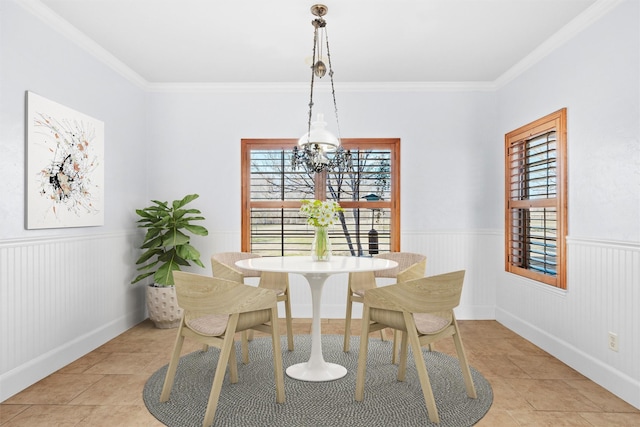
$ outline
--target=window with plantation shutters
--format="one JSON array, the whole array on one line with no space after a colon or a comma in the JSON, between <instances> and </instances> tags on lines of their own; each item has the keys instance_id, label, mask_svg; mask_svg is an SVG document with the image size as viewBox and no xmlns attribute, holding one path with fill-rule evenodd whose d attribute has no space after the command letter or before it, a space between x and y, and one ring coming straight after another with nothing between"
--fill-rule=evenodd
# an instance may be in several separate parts
<instances>
[{"instance_id":1,"label":"window with plantation shutters","mask_svg":"<svg viewBox=\"0 0 640 427\"><path fill-rule=\"evenodd\" d=\"M350 170L332 170L314 174L301 167L296 170L291 165L292 150L298 141L291 139L244 139L241 146L242 165L242 250L266 255L305 255L309 253L314 230L299 213L301 199L336 200L344 210L339 222L329 229L333 255L365 256L400 250L400 193L399 170L400 160L399 139L342 139L342 146L351 153L352 162Z\"/></svg>"},{"instance_id":2,"label":"window with plantation shutters","mask_svg":"<svg viewBox=\"0 0 640 427\"><path fill-rule=\"evenodd\" d=\"M565 238L567 233L566 174L566 109L562 109L511 132L505 135L505 208L505 270L562 289L566 289L565 254Z\"/></svg>"}]
</instances>

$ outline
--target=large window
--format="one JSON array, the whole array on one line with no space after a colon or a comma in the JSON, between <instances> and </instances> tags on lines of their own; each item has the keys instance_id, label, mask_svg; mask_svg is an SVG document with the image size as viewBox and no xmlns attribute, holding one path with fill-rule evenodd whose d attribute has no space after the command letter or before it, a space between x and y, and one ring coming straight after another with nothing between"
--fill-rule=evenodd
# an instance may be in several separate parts
<instances>
[{"instance_id":1,"label":"large window","mask_svg":"<svg viewBox=\"0 0 640 427\"><path fill-rule=\"evenodd\" d=\"M342 139L342 146L351 152L352 162L350 169L310 173L303 167L293 170L291 161L292 149L298 141L291 139L281 140L260 140L248 139L242 141L242 250L268 255L291 255L308 254L313 236L313 230L299 213L300 201L304 199L335 200L344 208L339 223L329 228L332 245L332 252L337 255L367 256L379 253L400 250L400 193L399 189L400 139Z\"/></svg>"},{"instance_id":2,"label":"large window","mask_svg":"<svg viewBox=\"0 0 640 427\"><path fill-rule=\"evenodd\" d=\"M505 208L505 269L509 272L564 289L566 288L565 238L567 233L566 124L566 109L562 109L505 135Z\"/></svg>"}]
</instances>

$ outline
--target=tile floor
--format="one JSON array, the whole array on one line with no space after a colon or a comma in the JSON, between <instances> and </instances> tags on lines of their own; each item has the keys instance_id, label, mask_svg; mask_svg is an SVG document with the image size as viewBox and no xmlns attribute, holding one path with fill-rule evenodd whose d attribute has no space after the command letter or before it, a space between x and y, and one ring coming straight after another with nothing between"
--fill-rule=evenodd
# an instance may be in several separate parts
<instances>
[{"instance_id":1,"label":"tile floor","mask_svg":"<svg viewBox=\"0 0 640 427\"><path fill-rule=\"evenodd\" d=\"M484 426L640 426L640 411L628 404L495 321L461 321L460 325L463 339L471 364L490 381L494 392L494 402L489 412L477 425ZM163 426L146 409L142 399L142 389L149 376L167 363L177 329L156 329L148 319L90 353L0 404L0 426ZM323 320L322 329L323 334L343 334L344 320ZM310 334L310 319L296 319L294 326L294 334ZM452 342L445 340L435 345L438 351L455 354ZM199 347L186 341L184 353L195 351ZM360 324L354 320L352 334L359 334Z\"/></svg>"}]
</instances>

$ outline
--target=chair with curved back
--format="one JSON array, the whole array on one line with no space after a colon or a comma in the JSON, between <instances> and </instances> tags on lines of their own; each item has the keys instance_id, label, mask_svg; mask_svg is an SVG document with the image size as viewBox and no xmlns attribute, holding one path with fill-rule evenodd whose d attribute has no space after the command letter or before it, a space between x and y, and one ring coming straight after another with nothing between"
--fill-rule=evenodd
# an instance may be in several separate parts
<instances>
[{"instance_id":1,"label":"chair with curved back","mask_svg":"<svg viewBox=\"0 0 640 427\"><path fill-rule=\"evenodd\" d=\"M432 422L439 423L439 417L421 347L452 335L458 357L467 394L471 398L477 398L476 392L453 309L459 305L465 272L458 271L439 275L411 280L392 285L369 290L364 296L363 317L357 375L355 399L361 402L364 398L364 390L369 333L387 327L402 331L401 353L397 376L398 381L405 381L408 346L410 343L429 418Z\"/></svg>"},{"instance_id":2,"label":"chair with curved back","mask_svg":"<svg viewBox=\"0 0 640 427\"><path fill-rule=\"evenodd\" d=\"M212 270L213 276L222 278L236 282L246 284L245 279L253 277L259 278L259 282L258 287L272 290L276 292L278 301L284 302L287 331L288 350L293 351L294 347L290 297L289 290L289 281L288 274L284 273L270 272L263 272L252 270L243 269L234 264L240 260L260 257L262 255L246 252L223 252L212 255L211 260ZM248 341L252 339L252 331L242 333L242 359L245 364L249 362L248 351Z\"/></svg>"},{"instance_id":3,"label":"chair with curved back","mask_svg":"<svg viewBox=\"0 0 640 427\"><path fill-rule=\"evenodd\" d=\"M354 273L350 273L348 280L347 299L345 321L345 330L343 350L348 353L350 345L350 333L352 313L352 306L353 302L357 302L362 303L366 290L377 288L376 278L390 278L395 279L397 283L417 278L424 277L426 266L426 256L422 254L407 252L392 252L374 255L374 257L392 260L398 263L397 267L390 269L372 272ZM397 335L394 331L393 360L394 364L396 360L397 348ZM381 329L381 337L384 341L384 336Z\"/></svg>"},{"instance_id":4,"label":"chair with curved back","mask_svg":"<svg viewBox=\"0 0 640 427\"><path fill-rule=\"evenodd\" d=\"M227 366L230 372L229 378L231 383L238 382L238 373L234 343L234 336L236 332L252 329L270 333L272 338L274 369L277 403L284 403L285 397L283 367L277 318L277 300L274 292L223 279L178 271L173 271L178 304L183 310L176 340L160 397L160 402L165 402L169 399L177 371L182 347L185 337L196 340L206 346L221 348L202 426L210 426L213 422Z\"/></svg>"}]
</instances>

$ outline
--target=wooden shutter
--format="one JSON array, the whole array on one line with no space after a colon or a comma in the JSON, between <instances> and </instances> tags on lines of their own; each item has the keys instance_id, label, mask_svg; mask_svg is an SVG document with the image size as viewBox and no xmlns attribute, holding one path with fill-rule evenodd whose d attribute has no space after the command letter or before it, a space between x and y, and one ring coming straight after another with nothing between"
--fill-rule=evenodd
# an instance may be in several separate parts
<instances>
[{"instance_id":1,"label":"wooden shutter","mask_svg":"<svg viewBox=\"0 0 640 427\"><path fill-rule=\"evenodd\" d=\"M505 138L505 188L506 192L505 233L505 269L510 272L565 289L566 185L566 110L563 109L507 134Z\"/></svg>"}]
</instances>

